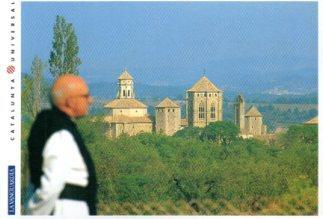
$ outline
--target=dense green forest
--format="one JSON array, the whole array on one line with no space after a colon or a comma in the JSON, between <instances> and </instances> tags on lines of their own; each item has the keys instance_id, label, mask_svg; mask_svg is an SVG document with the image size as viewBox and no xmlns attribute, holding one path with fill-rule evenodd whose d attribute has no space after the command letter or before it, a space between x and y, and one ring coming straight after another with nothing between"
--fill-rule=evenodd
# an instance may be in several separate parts
<instances>
[{"instance_id":1,"label":"dense green forest","mask_svg":"<svg viewBox=\"0 0 323 219\"><path fill-rule=\"evenodd\" d=\"M237 137L237 128L230 122L219 122L211 124L204 128L187 128L180 131L173 137L146 133L130 137L125 135L115 139L107 139L104 135L107 126L99 120L92 122L91 116L78 121L78 125L84 137L94 159L98 175L99 185L99 192L100 214L122 214L121 210L105 211L106 206L148 204L159 203L162 207L163 203L186 203L197 213L206 214L197 203L207 200L211 203L222 203L216 209L209 206L209 214L317 214L318 166L318 145L317 126L294 125L289 127L288 132L278 136L274 142L267 143L259 140L253 139L244 140ZM22 194L24 195L28 176L26 162L26 140L30 126L29 122L23 124L22 141ZM122 213L135 214L158 214L157 210L148 212L143 211L133 212L129 210ZM191 214L191 211L182 210L182 214Z\"/></svg>"}]
</instances>

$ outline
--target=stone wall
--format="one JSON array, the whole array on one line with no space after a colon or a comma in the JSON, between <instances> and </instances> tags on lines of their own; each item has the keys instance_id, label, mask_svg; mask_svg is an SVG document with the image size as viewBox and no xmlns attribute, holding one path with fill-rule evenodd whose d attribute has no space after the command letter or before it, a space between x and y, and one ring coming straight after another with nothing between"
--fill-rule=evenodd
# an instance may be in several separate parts
<instances>
[{"instance_id":1,"label":"stone wall","mask_svg":"<svg viewBox=\"0 0 323 219\"><path fill-rule=\"evenodd\" d=\"M172 135L180 129L181 121L181 117L180 108L156 108L156 132L158 133L162 133L168 135Z\"/></svg>"},{"instance_id":2,"label":"stone wall","mask_svg":"<svg viewBox=\"0 0 323 219\"><path fill-rule=\"evenodd\" d=\"M262 121L262 117L247 117L249 116L245 117L245 130L247 134L251 134L255 136L263 134L262 133L262 125L263 125Z\"/></svg>"},{"instance_id":3,"label":"stone wall","mask_svg":"<svg viewBox=\"0 0 323 219\"><path fill-rule=\"evenodd\" d=\"M132 136L141 133L151 133L152 131L153 126L152 123L110 123L107 132L107 136L111 138L115 138L119 136L124 133L130 136Z\"/></svg>"},{"instance_id":4,"label":"stone wall","mask_svg":"<svg viewBox=\"0 0 323 219\"><path fill-rule=\"evenodd\" d=\"M133 108L129 109L113 109L107 114L110 115L116 116L118 115L122 115L132 117L140 117L147 116L147 109L143 108Z\"/></svg>"},{"instance_id":5,"label":"stone wall","mask_svg":"<svg viewBox=\"0 0 323 219\"><path fill-rule=\"evenodd\" d=\"M214 93L192 92L188 92L187 99L187 107L188 115L187 113L188 123L189 126L204 127L211 122L220 121L222 121L223 115L222 117L223 111L222 109L223 105L223 100L222 93L220 92ZM199 118L199 109L200 105L204 107L204 118ZM211 107L214 106L215 108L214 117L211 112Z\"/></svg>"}]
</instances>

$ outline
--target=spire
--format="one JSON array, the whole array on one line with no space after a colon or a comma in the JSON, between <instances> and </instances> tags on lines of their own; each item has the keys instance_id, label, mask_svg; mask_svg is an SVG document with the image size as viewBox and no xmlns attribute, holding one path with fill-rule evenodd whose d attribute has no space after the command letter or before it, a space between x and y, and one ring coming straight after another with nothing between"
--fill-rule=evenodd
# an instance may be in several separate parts
<instances>
[{"instance_id":1,"label":"spire","mask_svg":"<svg viewBox=\"0 0 323 219\"><path fill-rule=\"evenodd\" d=\"M126 67L123 72L121 74L118 79L121 80L132 80L133 78L127 70Z\"/></svg>"},{"instance_id":2,"label":"spire","mask_svg":"<svg viewBox=\"0 0 323 219\"><path fill-rule=\"evenodd\" d=\"M190 92L222 92L222 90L221 90L214 85L207 77L203 76L199 79L199 81L194 84L191 88L186 91Z\"/></svg>"},{"instance_id":3,"label":"spire","mask_svg":"<svg viewBox=\"0 0 323 219\"><path fill-rule=\"evenodd\" d=\"M251 106L248 111L245 115L245 116L250 117L262 117L262 114L258 111L257 107L253 106Z\"/></svg>"},{"instance_id":4,"label":"spire","mask_svg":"<svg viewBox=\"0 0 323 219\"><path fill-rule=\"evenodd\" d=\"M117 98L122 99L124 99L135 98L133 80L133 78L127 70L126 67L123 72L121 74L118 79L119 79L119 84L118 82L119 87L117 95Z\"/></svg>"}]
</instances>

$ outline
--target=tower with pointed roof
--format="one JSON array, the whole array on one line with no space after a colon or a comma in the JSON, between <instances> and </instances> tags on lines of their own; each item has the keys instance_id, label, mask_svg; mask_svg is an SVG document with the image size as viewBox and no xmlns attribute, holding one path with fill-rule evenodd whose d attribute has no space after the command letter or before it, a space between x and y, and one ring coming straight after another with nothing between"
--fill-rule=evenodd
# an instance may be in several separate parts
<instances>
[{"instance_id":1,"label":"tower with pointed roof","mask_svg":"<svg viewBox=\"0 0 323 219\"><path fill-rule=\"evenodd\" d=\"M256 106L252 106L248 109L246 113L245 112L245 101L242 95L238 95L235 101L234 108L235 106L235 123L239 129L240 131L240 136L244 138L247 138L257 136L266 135L267 131L267 126L263 124L263 117L261 113L259 111Z\"/></svg>"},{"instance_id":2,"label":"tower with pointed roof","mask_svg":"<svg viewBox=\"0 0 323 219\"><path fill-rule=\"evenodd\" d=\"M181 125L181 119L180 106L175 102L168 98L166 98L160 102L156 107L155 105L156 121L156 131L157 133L161 133L167 135L172 135L180 129Z\"/></svg>"},{"instance_id":3,"label":"tower with pointed roof","mask_svg":"<svg viewBox=\"0 0 323 219\"><path fill-rule=\"evenodd\" d=\"M263 125L262 116L262 115L255 106L251 106L245 115L245 132L250 135L257 136L258 136L262 135L266 133L266 126Z\"/></svg>"},{"instance_id":4,"label":"tower with pointed roof","mask_svg":"<svg viewBox=\"0 0 323 219\"><path fill-rule=\"evenodd\" d=\"M188 124L190 126L200 127L204 127L211 122L222 121L222 116L223 110L222 112L223 98L223 91L213 84L206 76L202 76L191 88L186 91L186 106L187 104L186 112Z\"/></svg>"},{"instance_id":5,"label":"tower with pointed roof","mask_svg":"<svg viewBox=\"0 0 323 219\"><path fill-rule=\"evenodd\" d=\"M244 133L245 123L245 106L244 97L243 99L242 95L238 95L235 102L235 123L236 125L239 129L241 133Z\"/></svg>"},{"instance_id":6,"label":"tower with pointed roof","mask_svg":"<svg viewBox=\"0 0 323 219\"><path fill-rule=\"evenodd\" d=\"M104 120L108 125L107 135L110 137L117 137L122 134L135 135L141 132L152 132L152 121L147 111L148 106L135 98L133 78L127 70L124 70L118 79L118 83L119 87L117 95L117 98L110 101L103 106L107 109L107 115Z\"/></svg>"},{"instance_id":7,"label":"tower with pointed roof","mask_svg":"<svg viewBox=\"0 0 323 219\"><path fill-rule=\"evenodd\" d=\"M121 74L118 79L118 83L119 87L117 95L118 100L119 99L130 99L135 98L134 87L133 78L127 70L125 69Z\"/></svg>"}]
</instances>

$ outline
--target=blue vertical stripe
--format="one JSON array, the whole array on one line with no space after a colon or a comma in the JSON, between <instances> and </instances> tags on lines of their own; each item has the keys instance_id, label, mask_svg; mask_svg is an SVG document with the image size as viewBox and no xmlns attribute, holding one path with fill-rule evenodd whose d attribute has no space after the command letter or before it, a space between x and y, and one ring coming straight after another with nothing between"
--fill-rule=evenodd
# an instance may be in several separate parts
<instances>
[{"instance_id":1,"label":"blue vertical stripe","mask_svg":"<svg viewBox=\"0 0 323 219\"><path fill-rule=\"evenodd\" d=\"M8 166L8 215L15 215L15 166Z\"/></svg>"}]
</instances>

